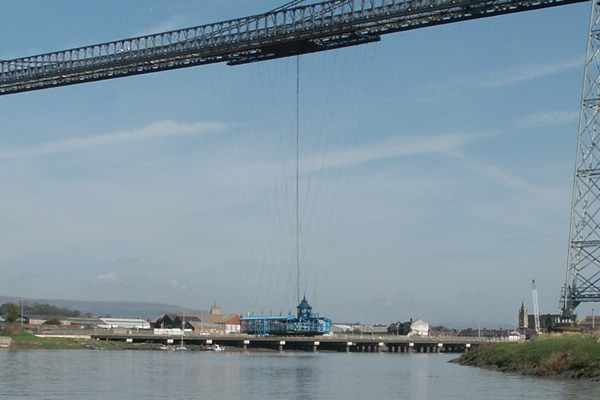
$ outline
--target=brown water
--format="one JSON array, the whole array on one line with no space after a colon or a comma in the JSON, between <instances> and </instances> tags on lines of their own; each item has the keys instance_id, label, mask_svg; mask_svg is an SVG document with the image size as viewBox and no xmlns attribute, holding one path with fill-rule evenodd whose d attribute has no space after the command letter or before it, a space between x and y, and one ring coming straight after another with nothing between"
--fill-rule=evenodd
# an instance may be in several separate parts
<instances>
[{"instance_id":1,"label":"brown water","mask_svg":"<svg viewBox=\"0 0 600 400\"><path fill-rule=\"evenodd\" d=\"M139 351L15 351L1 350L0 355L0 399L163 399L168 397L175 399L381 399L391 398L412 399L556 399L600 399L600 383L587 381L568 381L539 379L490 371L447 363L454 356L441 354L309 353L234 353Z\"/></svg>"}]
</instances>

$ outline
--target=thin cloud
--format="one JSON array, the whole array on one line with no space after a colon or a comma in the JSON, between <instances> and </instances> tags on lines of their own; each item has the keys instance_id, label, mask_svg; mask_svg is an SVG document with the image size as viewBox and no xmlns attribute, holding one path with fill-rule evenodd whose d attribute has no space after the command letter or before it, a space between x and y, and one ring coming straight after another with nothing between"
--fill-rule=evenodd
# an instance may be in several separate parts
<instances>
[{"instance_id":1,"label":"thin cloud","mask_svg":"<svg viewBox=\"0 0 600 400\"><path fill-rule=\"evenodd\" d=\"M496 166L483 162L478 162L471 159L465 161L464 167L483 176L490 181L495 182L503 187L520 190L531 190L531 186L523 179L521 177L513 175Z\"/></svg>"},{"instance_id":2,"label":"thin cloud","mask_svg":"<svg viewBox=\"0 0 600 400\"><path fill-rule=\"evenodd\" d=\"M514 65L508 68L494 72L486 78L480 80L482 86L487 87L499 87L536 79L565 72L575 68L582 68L583 64L583 60L580 56L574 59L542 64L534 64Z\"/></svg>"},{"instance_id":3,"label":"thin cloud","mask_svg":"<svg viewBox=\"0 0 600 400\"><path fill-rule=\"evenodd\" d=\"M539 112L522 117L515 122L515 126L518 128L530 129L531 128L539 128L562 125L569 124L577 122L579 115L579 111L550 111L546 112Z\"/></svg>"},{"instance_id":4,"label":"thin cloud","mask_svg":"<svg viewBox=\"0 0 600 400\"><path fill-rule=\"evenodd\" d=\"M37 146L4 153L0 153L0 159L11 159L40 156L91 149L97 147L115 145L130 142L141 141L150 139L170 136L200 134L223 129L225 125L218 123L181 123L174 121L168 120L153 123L139 129L115 132L81 138L72 138L60 141L44 143Z\"/></svg>"},{"instance_id":5,"label":"thin cloud","mask_svg":"<svg viewBox=\"0 0 600 400\"><path fill-rule=\"evenodd\" d=\"M441 154L454 157L462 157L462 148L470 143L488 136L481 134L471 134L457 133L459 134L428 135L394 136L382 142L372 145L365 146L353 149L338 150L324 154L324 153L313 156L314 159L325 160L320 166L303 169L304 173L322 169L346 167L359 164L389 159L398 157L425 154ZM303 162L305 165L309 163Z\"/></svg>"},{"instance_id":6,"label":"thin cloud","mask_svg":"<svg viewBox=\"0 0 600 400\"><path fill-rule=\"evenodd\" d=\"M340 150L324 154L319 154L316 158L326 160L320 167L306 168L302 172L313 172L317 170L329 168L341 168L371 162L375 162L398 157L420 155L442 155L450 157L456 161L465 169L476 172L490 180L504 187L520 190L531 190L531 186L522 178L509 173L489 163L481 162L464 155L463 150L469 144L486 139L495 134L488 132L486 133L463 133L436 135L432 136L428 135L394 136L383 142L354 149Z\"/></svg>"},{"instance_id":7,"label":"thin cloud","mask_svg":"<svg viewBox=\"0 0 600 400\"><path fill-rule=\"evenodd\" d=\"M547 63L527 64L514 65L475 76L458 76L453 79L445 79L442 81L437 81L430 85L430 90L438 93L440 89L450 90L453 95L458 88L469 88L473 89L478 88L492 88L512 85L566 72L575 69L582 69L584 64L584 57L576 57L571 59ZM428 93L424 100L432 98Z\"/></svg>"},{"instance_id":8,"label":"thin cloud","mask_svg":"<svg viewBox=\"0 0 600 400\"><path fill-rule=\"evenodd\" d=\"M96 280L101 283L107 283L116 282L117 280L117 274L113 272L109 272L111 273L101 274L100 274L96 276Z\"/></svg>"}]
</instances>

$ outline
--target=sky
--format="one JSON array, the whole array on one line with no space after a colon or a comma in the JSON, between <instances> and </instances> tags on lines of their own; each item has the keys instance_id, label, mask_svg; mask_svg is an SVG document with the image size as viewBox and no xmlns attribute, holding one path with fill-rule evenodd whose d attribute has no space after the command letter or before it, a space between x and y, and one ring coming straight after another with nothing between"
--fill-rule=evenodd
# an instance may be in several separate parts
<instances>
[{"instance_id":1,"label":"sky","mask_svg":"<svg viewBox=\"0 0 600 400\"><path fill-rule=\"evenodd\" d=\"M300 291L319 314L340 322L385 323L421 318L433 324L468 324L483 327L516 325L521 301L532 311L532 279L536 281L541 313L558 313L560 293L566 273L570 213L590 4L583 3L385 35L381 42L332 51L234 67L216 64L0 97L0 295L102 301L146 301L168 303L192 309L207 309L216 302L225 313L278 315L294 312L297 304L296 248L299 244ZM0 59L10 59L263 13L285 3L280 0L80 1L0 0L2 12ZM296 121L298 116L298 232L296 236ZM589 314L593 304L578 307L579 315Z\"/></svg>"}]
</instances>

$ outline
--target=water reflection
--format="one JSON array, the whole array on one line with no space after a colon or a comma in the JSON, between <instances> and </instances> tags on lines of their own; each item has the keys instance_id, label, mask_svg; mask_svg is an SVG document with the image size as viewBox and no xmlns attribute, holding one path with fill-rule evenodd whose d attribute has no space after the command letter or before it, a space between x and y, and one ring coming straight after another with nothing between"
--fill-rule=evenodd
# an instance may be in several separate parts
<instances>
[{"instance_id":1,"label":"water reflection","mask_svg":"<svg viewBox=\"0 0 600 400\"><path fill-rule=\"evenodd\" d=\"M567 399L578 400L597 399L600 392L600 382L545 380L455 365L447 362L451 357L447 355L433 354L255 353L165 352L139 351L71 351L0 351L0 398L87 399L126 398L162 399L166 397L181 399L238 399L366 399L397 398L421 400L458 398L465 399L490 399L524 397L528 399L559 400Z\"/></svg>"}]
</instances>

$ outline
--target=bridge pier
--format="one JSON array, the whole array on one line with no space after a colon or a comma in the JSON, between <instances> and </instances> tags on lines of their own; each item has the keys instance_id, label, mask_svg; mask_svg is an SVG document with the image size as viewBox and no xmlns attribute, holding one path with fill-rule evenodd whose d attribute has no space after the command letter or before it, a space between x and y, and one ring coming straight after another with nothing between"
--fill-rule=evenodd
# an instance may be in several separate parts
<instances>
[{"instance_id":1,"label":"bridge pier","mask_svg":"<svg viewBox=\"0 0 600 400\"><path fill-rule=\"evenodd\" d=\"M298 350L310 352L317 352L321 350L335 350L341 352L361 352L378 353L382 352L397 353L465 353L470 351L474 348L490 341L476 338L468 341L453 337L405 338L398 337L389 339L383 338L376 341L372 339L365 339L354 342L349 338L342 338L338 339L326 337L299 338L235 336L227 337L219 336L215 337L195 335L185 336L185 345L197 345L209 347L214 343L218 343L223 346L237 347L244 351L256 348L266 348L281 352L288 350ZM95 334L90 337L99 340L105 340L120 341L131 344L144 343L158 343L172 345L179 344L181 340L180 336L173 336L146 334Z\"/></svg>"}]
</instances>

